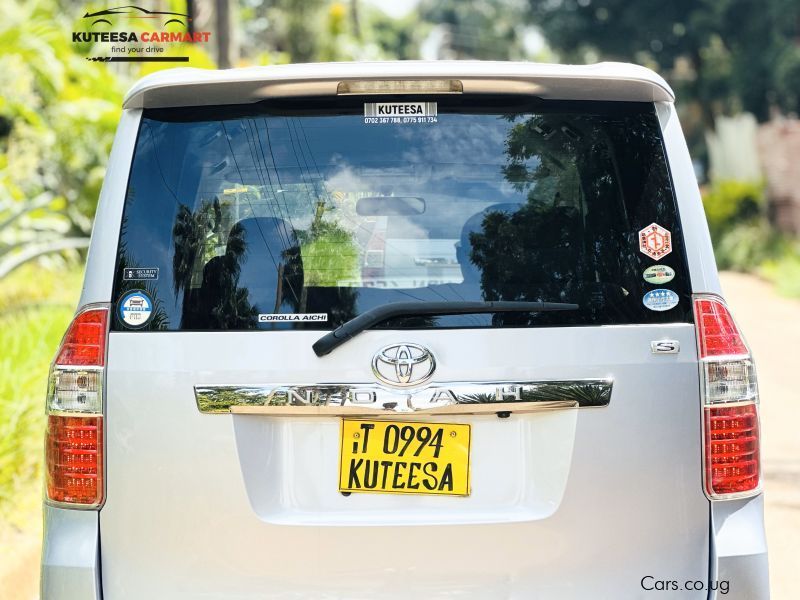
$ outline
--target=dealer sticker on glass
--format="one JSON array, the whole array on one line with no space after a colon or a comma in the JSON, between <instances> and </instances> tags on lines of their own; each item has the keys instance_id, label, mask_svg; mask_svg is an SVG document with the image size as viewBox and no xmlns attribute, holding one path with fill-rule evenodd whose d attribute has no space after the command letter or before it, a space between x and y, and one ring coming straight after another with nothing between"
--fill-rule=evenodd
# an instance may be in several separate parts
<instances>
[{"instance_id":1,"label":"dealer sticker on glass","mask_svg":"<svg viewBox=\"0 0 800 600\"><path fill-rule=\"evenodd\" d=\"M364 124L402 124L437 123L437 102L383 102L381 103L364 103Z\"/></svg>"}]
</instances>

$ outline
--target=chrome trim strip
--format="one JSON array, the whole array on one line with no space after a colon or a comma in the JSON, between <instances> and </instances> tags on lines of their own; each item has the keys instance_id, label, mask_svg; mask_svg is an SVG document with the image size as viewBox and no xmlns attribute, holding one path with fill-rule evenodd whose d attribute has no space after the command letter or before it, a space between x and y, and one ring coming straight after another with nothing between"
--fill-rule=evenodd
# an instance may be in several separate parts
<instances>
[{"instance_id":1,"label":"chrome trim strip","mask_svg":"<svg viewBox=\"0 0 800 600\"><path fill-rule=\"evenodd\" d=\"M374 384L258 385L194 385L195 397L199 411L208 414L231 413L264 414L283 416L377 415L381 413L432 414L481 414L501 412L527 412L557 408L600 407L609 405L613 384L611 379L522 382L441 383L416 390L393 390Z\"/></svg>"}]
</instances>

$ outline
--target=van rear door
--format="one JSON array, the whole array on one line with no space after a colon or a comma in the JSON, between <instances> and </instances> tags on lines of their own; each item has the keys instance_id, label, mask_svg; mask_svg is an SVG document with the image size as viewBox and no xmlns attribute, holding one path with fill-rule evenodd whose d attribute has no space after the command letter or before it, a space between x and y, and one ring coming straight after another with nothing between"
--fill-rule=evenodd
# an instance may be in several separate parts
<instances>
[{"instance_id":1,"label":"van rear door","mask_svg":"<svg viewBox=\"0 0 800 600\"><path fill-rule=\"evenodd\" d=\"M141 598L534 598L641 597L651 580L707 580L709 505L702 491L699 384L689 279L682 230L653 103L548 101L528 96L465 95L278 99L238 106L144 110L125 202L112 301L114 319L108 345L106 408L106 500L100 514L103 594L109 600ZM441 310L410 310L376 322L326 353L313 351L321 337L369 312L398 303L445 305ZM706 598L702 590L683 590L680 598ZM481 305L465 315L446 307Z\"/></svg>"}]
</instances>

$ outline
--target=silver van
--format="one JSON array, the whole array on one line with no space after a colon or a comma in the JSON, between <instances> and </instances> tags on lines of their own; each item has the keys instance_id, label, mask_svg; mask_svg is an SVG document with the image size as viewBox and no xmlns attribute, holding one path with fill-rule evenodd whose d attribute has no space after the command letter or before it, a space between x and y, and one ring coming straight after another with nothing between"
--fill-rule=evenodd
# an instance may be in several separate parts
<instances>
[{"instance_id":1,"label":"silver van","mask_svg":"<svg viewBox=\"0 0 800 600\"><path fill-rule=\"evenodd\" d=\"M79 308L53 363L48 394L47 467L41 597L46 600L465 599L767 599L769 595L760 472L758 394L753 360L722 296L698 189L669 86L645 67L611 63L581 66L478 62L391 62L278 66L214 71L177 68L141 79L128 93L102 190Z\"/></svg>"}]
</instances>

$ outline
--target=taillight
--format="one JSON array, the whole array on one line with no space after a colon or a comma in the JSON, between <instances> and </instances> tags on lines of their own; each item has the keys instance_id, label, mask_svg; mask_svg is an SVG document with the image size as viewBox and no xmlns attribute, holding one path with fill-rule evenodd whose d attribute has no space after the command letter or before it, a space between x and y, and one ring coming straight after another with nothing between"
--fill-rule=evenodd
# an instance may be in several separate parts
<instances>
[{"instance_id":1,"label":"taillight","mask_svg":"<svg viewBox=\"0 0 800 600\"><path fill-rule=\"evenodd\" d=\"M711 295L695 295L694 308L703 391L704 480L706 494L713 499L728 499L756 495L760 490L760 473L758 391L755 368L750 351L730 312L722 299Z\"/></svg>"},{"instance_id":2,"label":"taillight","mask_svg":"<svg viewBox=\"0 0 800 600\"><path fill-rule=\"evenodd\" d=\"M50 370L46 407L48 415L46 434L46 494L49 501L78 508L96 508L102 503L104 494L103 429L103 389L106 339L108 328L108 308L104 306L90 306L80 311L70 325L63 339Z\"/></svg>"}]
</instances>

